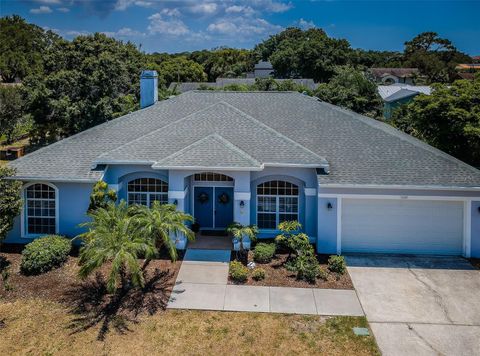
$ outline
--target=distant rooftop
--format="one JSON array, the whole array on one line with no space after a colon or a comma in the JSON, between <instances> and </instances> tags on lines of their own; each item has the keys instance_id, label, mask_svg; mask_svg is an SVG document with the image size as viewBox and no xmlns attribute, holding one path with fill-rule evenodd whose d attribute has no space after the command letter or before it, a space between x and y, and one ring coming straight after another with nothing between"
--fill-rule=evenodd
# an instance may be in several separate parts
<instances>
[{"instance_id":1,"label":"distant rooftop","mask_svg":"<svg viewBox=\"0 0 480 356\"><path fill-rule=\"evenodd\" d=\"M418 68L371 68L370 70L373 75L378 78L382 77L386 75L392 75L398 77L411 77L419 74L419 72Z\"/></svg>"},{"instance_id":2,"label":"distant rooftop","mask_svg":"<svg viewBox=\"0 0 480 356\"><path fill-rule=\"evenodd\" d=\"M397 100L422 93L422 94L431 95L431 87L427 86L416 86L405 84L397 83L390 85L378 85L378 92L380 96L381 96L383 100L388 102Z\"/></svg>"}]
</instances>

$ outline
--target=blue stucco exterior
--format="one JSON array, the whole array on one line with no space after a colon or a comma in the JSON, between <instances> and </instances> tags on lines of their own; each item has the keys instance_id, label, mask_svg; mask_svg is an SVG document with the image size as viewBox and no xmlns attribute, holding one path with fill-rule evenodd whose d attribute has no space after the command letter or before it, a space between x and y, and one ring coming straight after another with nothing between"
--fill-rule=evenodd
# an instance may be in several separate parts
<instances>
[{"instance_id":1,"label":"blue stucco exterior","mask_svg":"<svg viewBox=\"0 0 480 356\"><path fill-rule=\"evenodd\" d=\"M88 218L86 214L89 204L90 195L93 187L93 183L60 183L49 183L58 189L58 208L59 234L65 236L72 238L85 231L77 225L87 221ZM4 242L9 243L25 244L32 241L33 237L22 237L21 230L21 215L15 219L13 228L9 233Z\"/></svg>"},{"instance_id":2,"label":"blue stucco exterior","mask_svg":"<svg viewBox=\"0 0 480 356\"><path fill-rule=\"evenodd\" d=\"M335 254L339 251L338 241L339 207L342 197L353 195L369 196L428 197L436 198L441 197L454 198L464 201L467 207L471 207L471 211L467 211L470 223L470 251L472 257L480 257L480 192L476 191L429 190L421 189L328 188L319 186L315 170L304 168L266 168L261 171L212 171L230 176L234 181L224 182L198 182L193 179L194 174L204 172L189 170L155 170L147 165L116 165L107 167L103 178L118 194L118 200L127 199L127 186L129 181L139 178L157 178L167 182L169 186L168 199L170 203L177 203L177 208L193 215L194 211L194 200L193 191L195 186L210 186L231 187L233 192L233 219L245 225L257 223L257 198L256 189L257 185L270 180L283 180L299 185L299 220L303 227L303 231L308 235L319 253ZM58 194L58 233L72 238L84 231L78 225L88 220L86 213L89 203L89 199L94 183L54 182L46 182L57 188ZM5 242L25 244L31 241L32 237L22 236L21 215L15 219L13 228L8 234ZM279 230L260 230L259 238L272 238L279 234Z\"/></svg>"},{"instance_id":3,"label":"blue stucco exterior","mask_svg":"<svg viewBox=\"0 0 480 356\"><path fill-rule=\"evenodd\" d=\"M471 225L472 223L471 232L471 256L473 257L480 258L480 199L477 201L472 201L471 218Z\"/></svg>"}]
</instances>

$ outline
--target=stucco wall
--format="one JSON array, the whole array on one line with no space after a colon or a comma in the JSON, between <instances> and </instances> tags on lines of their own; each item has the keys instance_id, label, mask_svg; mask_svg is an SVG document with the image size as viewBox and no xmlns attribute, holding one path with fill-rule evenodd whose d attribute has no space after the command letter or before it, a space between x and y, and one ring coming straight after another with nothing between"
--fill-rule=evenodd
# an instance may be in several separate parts
<instances>
[{"instance_id":1,"label":"stucco wall","mask_svg":"<svg viewBox=\"0 0 480 356\"><path fill-rule=\"evenodd\" d=\"M93 186L91 183L53 183L58 189L59 234L73 238L85 230L77 226L81 223L87 221L86 211L87 211L89 204L89 199ZM9 233L5 241L7 243L22 243L22 244L30 242L33 238L27 238L21 237L21 220L19 215L15 220L13 229Z\"/></svg>"},{"instance_id":2,"label":"stucco wall","mask_svg":"<svg viewBox=\"0 0 480 356\"><path fill-rule=\"evenodd\" d=\"M423 196L442 197L465 197L474 198L478 197L479 199L472 202L472 210L465 214L471 214L471 257L480 257L480 213L478 210L480 203L480 192L476 191L464 191L411 189L406 190L398 189L343 188L330 188L320 187L319 192L320 196L318 200L318 229L317 250L321 253L336 253L337 243L337 206L338 202L335 196L339 194L354 195L389 195L407 197ZM332 203L332 208L329 212L325 207L328 202ZM322 195L331 195L331 197L322 197Z\"/></svg>"},{"instance_id":3,"label":"stucco wall","mask_svg":"<svg viewBox=\"0 0 480 356\"><path fill-rule=\"evenodd\" d=\"M471 230L471 257L480 258L480 204L480 200L476 201L472 201L471 221L472 225Z\"/></svg>"}]
</instances>

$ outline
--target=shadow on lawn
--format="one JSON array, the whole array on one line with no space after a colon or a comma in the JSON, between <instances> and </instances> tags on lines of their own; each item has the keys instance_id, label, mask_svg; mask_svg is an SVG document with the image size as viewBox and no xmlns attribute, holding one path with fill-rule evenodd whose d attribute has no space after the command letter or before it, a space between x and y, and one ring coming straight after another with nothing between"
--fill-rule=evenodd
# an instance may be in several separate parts
<instances>
[{"instance_id":1,"label":"shadow on lawn","mask_svg":"<svg viewBox=\"0 0 480 356\"><path fill-rule=\"evenodd\" d=\"M103 340L111 328L122 334L130 331L128 323L137 323L137 316L143 313L153 314L160 310L165 310L167 304L171 286L170 282L173 274L170 270L163 271L157 268L146 275L145 287L140 289L128 288L121 288L113 295L107 294L106 282L101 274L97 273L94 279L72 285L65 295L64 302L70 306L70 313L76 316L68 326L72 330L72 334L87 330L100 324L97 340Z\"/></svg>"}]
</instances>

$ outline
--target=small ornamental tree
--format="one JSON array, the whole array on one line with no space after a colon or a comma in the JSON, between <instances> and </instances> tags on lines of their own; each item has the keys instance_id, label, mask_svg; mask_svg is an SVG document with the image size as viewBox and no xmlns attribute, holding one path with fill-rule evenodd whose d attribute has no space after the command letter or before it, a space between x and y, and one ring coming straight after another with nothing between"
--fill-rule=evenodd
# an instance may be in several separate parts
<instances>
[{"instance_id":1,"label":"small ornamental tree","mask_svg":"<svg viewBox=\"0 0 480 356\"><path fill-rule=\"evenodd\" d=\"M0 167L0 242L5 239L8 232L12 227L14 218L21 212L22 202L20 195L21 187L22 186L21 182L9 179L14 176L15 172L14 170L8 167Z\"/></svg>"},{"instance_id":2,"label":"small ornamental tree","mask_svg":"<svg viewBox=\"0 0 480 356\"><path fill-rule=\"evenodd\" d=\"M87 212L91 212L99 208L106 208L109 203L115 203L117 199L117 193L112 189L108 189L108 184L103 181L98 181L94 186L90 198L90 204Z\"/></svg>"}]
</instances>

